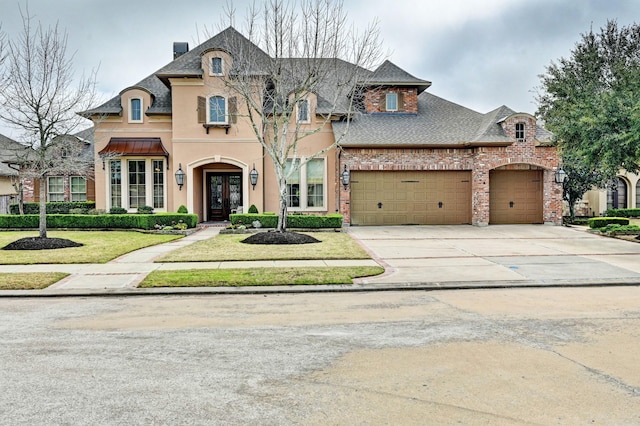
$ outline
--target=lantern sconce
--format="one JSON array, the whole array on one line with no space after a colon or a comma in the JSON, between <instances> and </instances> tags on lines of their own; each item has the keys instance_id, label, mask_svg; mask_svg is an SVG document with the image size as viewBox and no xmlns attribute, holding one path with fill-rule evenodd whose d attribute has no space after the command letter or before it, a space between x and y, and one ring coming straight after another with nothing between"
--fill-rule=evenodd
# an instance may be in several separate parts
<instances>
[{"instance_id":1,"label":"lantern sconce","mask_svg":"<svg viewBox=\"0 0 640 426\"><path fill-rule=\"evenodd\" d=\"M181 191L182 188L184 184L185 174L182 169L181 167L181 163L179 163L179 167L177 171L175 173L175 179L180 191Z\"/></svg>"},{"instance_id":2,"label":"lantern sconce","mask_svg":"<svg viewBox=\"0 0 640 426\"><path fill-rule=\"evenodd\" d=\"M257 170L255 168L255 164L253 164L253 167L251 171L249 172L250 182L252 186L252 189L255 190L255 187L257 184L259 174Z\"/></svg>"},{"instance_id":3,"label":"lantern sconce","mask_svg":"<svg viewBox=\"0 0 640 426\"><path fill-rule=\"evenodd\" d=\"M341 178L343 186L345 190L348 188L350 181L350 173L345 163L343 172L341 174Z\"/></svg>"},{"instance_id":4,"label":"lantern sconce","mask_svg":"<svg viewBox=\"0 0 640 426\"><path fill-rule=\"evenodd\" d=\"M559 166L555 173L555 182L561 184L563 184L568 178L567 174L566 173L562 168L563 167Z\"/></svg>"}]
</instances>

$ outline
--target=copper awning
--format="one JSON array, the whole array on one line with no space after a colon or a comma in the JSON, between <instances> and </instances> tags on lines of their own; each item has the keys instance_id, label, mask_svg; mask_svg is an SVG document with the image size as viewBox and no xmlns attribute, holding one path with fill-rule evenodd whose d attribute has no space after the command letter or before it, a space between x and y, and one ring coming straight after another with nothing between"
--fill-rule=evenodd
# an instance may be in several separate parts
<instances>
[{"instance_id":1,"label":"copper awning","mask_svg":"<svg viewBox=\"0 0 640 426\"><path fill-rule=\"evenodd\" d=\"M105 148L97 154L102 155L133 156L162 156L167 157L170 155L163 145L160 138L114 138L116 137L110 139Z\"/></svg>"}]
</instances>

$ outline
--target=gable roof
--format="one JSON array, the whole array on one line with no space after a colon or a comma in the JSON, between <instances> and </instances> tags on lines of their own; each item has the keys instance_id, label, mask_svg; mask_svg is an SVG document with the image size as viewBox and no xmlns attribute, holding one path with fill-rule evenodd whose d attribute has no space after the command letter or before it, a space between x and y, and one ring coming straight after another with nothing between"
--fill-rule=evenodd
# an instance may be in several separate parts
<instances>
[{"instance_id":1,"label":"gable roof","mask_svg":"<svg viewBox=\"0 0 640 426\"><path fill-rule=\"evenodd\" d=\"M432 85L431 82L417 78L400 68L389 60L385 60L369 77L366 82L367 86L383 85L400 86L413 86L418 87L418 95Z\"/></svg>"},{"instance_id":2,"label":"gable roof","mask_svg":"<svg viewBox=\"0 0 640 426\"><path fill-rule=\"evenodd\" d=\"M28 148L14 140L0 134L0 176L13 176L17 175L17 171L11 168L5 161L11 161L16 159L16 154L19 152L23 152Z\"/></svg>"}]
</instances>

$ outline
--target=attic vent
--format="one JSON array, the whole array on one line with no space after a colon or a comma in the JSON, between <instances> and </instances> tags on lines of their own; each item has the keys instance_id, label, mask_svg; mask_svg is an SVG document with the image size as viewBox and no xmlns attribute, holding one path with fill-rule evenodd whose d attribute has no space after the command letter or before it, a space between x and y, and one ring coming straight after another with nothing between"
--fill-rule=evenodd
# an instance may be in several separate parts
<instances>
[{"instance_id":1,"label":"attic vent","mask_svg":"<svg viewBox=\"0 0 640 426\"><path fill-rule=\"evenodd\" d=\"M174 42L173 45L173 56L174 60L181 56L189 51L189 46L187 42Z\"/></svg>"}]
</instances>

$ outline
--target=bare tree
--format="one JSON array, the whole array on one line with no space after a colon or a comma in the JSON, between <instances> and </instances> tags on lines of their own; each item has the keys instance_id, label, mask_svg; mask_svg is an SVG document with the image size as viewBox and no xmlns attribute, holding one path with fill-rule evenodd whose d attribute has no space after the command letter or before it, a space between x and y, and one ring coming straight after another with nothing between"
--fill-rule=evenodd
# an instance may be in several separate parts
<instances>
[{"instance_id":1,"label":"bare tree","mask_svg":"<svg viewBox=\"0 0 640 426\"><path fill-rule=\"evenodd\" d=\"M35 23L32 16L21 10L23 30L15 39L6 40L6 60L0 66L0 77L3 81L4 90L0 91L0 119L20 132L20 141L28 147L14 160L20 167L21 176L40 180L40 214L39 237L47 238L46 219L46 180L48 176L61 175L72 172L76 175L85 175L94 167L94 158L83 142L68 136L80 130L87 123L75 112L88 108L94 100L95 72L75 80L72 63L73 55L67 55L67 34L56 26L45 28L39 22Z\"/></svg>"},{"instance_id":2,"label":"bare tree","mask_svg":"<svg viewBox=\"0 0 640 426\"><path fill-rule=\"evenodd\" d=\"M347 24L347 17L341 0L305 0L301 1L267 0L260 9L254 5L248 10L244 32L246 38L233 32L224 32L229 35L225 42L234 59L225 84L230 93L239 98L239 105L230 105L229 113L246 114L256 137L273 163L279 187L279 215L277 232L286 232L287 200L287 180L305 164L336 147L348 129L347 125L343 134L336 134L332 144L315 153L301 157L299 153L302 145L311 136L331 127L332 120L349 120L356 110L358 86L365 82L371 68L379 62L382 56L380 47L378 23L374 21L361 31ZM316 120L298 119L300 111L304 114L315 114ZM229 21L233 22L235 10L228 7ZM317 99L313 105L309 99Z\"/></svg>"}]
</instances>

